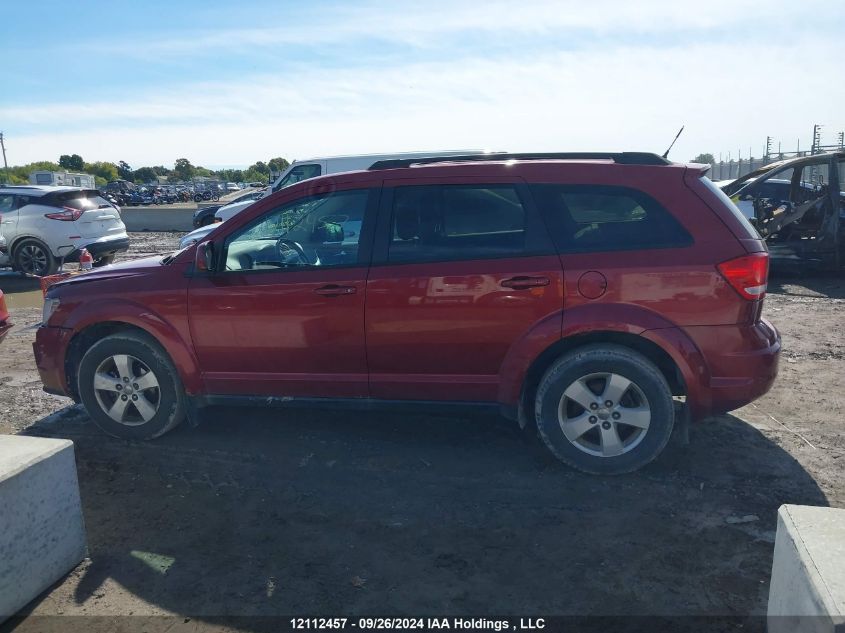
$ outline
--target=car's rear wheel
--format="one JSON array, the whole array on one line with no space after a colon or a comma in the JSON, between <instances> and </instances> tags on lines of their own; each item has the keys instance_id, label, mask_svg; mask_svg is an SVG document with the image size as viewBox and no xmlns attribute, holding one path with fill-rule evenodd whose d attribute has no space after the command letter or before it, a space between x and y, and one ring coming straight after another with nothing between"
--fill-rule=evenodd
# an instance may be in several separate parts
<instances>
[{"instance_id":1,"label":"car's rear wheel","mask_svg":"<svg viewBox=\"0 0 845 633\"><path fill-rule=\"evenodd\" d=\"M25 239L16 245L14 249L13 258L16 269L24 273L39 276L47 276L55 273L58 268L58 265L49 248L43 243L35 239Z\"/></svg>"},{"instance_id":2,"label":"car's rear wheel","mask_svg":"<svg viewBox=\"0 0 845 633\"><path fill-rule=\"evenodd\" d=\"M667 444L674 424L674 409L671 391L665 378L653 363L637 352L618 345L590 345L576 350L561 358L549 368L538 387L535 405L535 414L539 434L547 446L558 459L580 470L595 474L620 474L637 470L657 457Z\"/></svg>"},{"instance_id":3,"label":"car's rear wheel","mask_svg":"<svg viewBox=\"0 0 845 633\"><path fill-rule=\"evenodd\" d=\"M125 439L147 440L160 436L178 425L185 416L184 392L177 371L164 351L151 339L141 334L119 333L103 338L86 351L79 366L78 377L78 392L82 402L95 424L108 434Z\"/></svg>"}]
</instances>

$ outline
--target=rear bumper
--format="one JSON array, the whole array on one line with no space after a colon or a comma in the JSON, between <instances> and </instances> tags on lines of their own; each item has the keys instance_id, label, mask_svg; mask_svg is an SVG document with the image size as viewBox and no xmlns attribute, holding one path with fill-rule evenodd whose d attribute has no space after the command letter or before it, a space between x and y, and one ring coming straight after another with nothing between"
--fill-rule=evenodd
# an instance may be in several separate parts
<instances>
[{"instance_id":1,"label":"rear bumper","mask_svg":"<svg viewBox=\"0 0 845 633\"><path fill-rule=\"evenodd\" d=\"M66 396L70 395L67 384L64 360L67 352L67 348L74 331L70 329L42 326L37 330L36 337L33 347L36 365L45 391L52 394Z\"/></svg>"},{"instance_id":2,"label":"rear bumper","mask_svg":"<svg viewBox=\"0 0 845 633\"><path fill-rule=\"evenodd\" d=\"M747 326L709 326L685 328L685 332L691 337L701 352L707 365L709 377L702 386L692 407L698 417L722 413L736 409L757 399L770 390L777 376L781 342L780 334L770 322L762 319L757 323Z\"/></svg>"}]
</instances>

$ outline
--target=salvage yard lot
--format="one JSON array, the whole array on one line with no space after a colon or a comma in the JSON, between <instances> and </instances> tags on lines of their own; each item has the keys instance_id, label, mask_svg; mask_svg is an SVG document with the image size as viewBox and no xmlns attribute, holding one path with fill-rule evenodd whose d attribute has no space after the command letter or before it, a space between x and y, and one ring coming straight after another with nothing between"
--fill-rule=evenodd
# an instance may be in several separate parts
<instances>
[{"instance_id":1,"label":"salvage yard lot","mask_svg":"<svg viewBox=\"0 0 845 633\"><path fill-rule=\"evenodd\" d=\"M674 443L657 461L636 474L613 478L586 476L561 465L535 440L504 419L480 414L459 416L257 409L211 409L198 430L185 426L151 443L122 442L99 433L79 406L42 392L30 349L41 310L15 306L15 295L36 285L2 278L16 325L0 348L0 431L74 440L91 557L29 608L37 615L187 614L198 616L301 614L467 614L744 615L765 613L777 510L782 503L845 506L845 279L832 276L773 276L764 314L782 331L784 347L779 377L773 391L750 406L692 427L690 447ZM132 256L172 250L177 234L132 234ZM37 630L29 619L18 630Z\"/></svg>"}]
</instances>

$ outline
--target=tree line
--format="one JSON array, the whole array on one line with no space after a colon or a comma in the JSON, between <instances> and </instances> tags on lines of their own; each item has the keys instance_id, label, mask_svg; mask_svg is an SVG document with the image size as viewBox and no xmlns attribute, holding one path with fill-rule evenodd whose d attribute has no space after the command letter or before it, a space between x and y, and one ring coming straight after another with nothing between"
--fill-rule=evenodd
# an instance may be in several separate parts
<instances>
[{"instance_id":1,"label":"tree line","mask_svg":"<svg viewBox=\"0 0 845 633\"><path fill-rule=\"evenodd\" d=\"M9 166L4 175L9 184L28 184L30 172L42 170L51 171L68 171L85 173L94 175L97 186L105 185L109 181L121 179L140 184L151 183L163 177L172 182L189 181L195 177L204 177L215 178L228 182L267 182L271 173L278 173L289 166L289 162L282 157L273 158L266 162L258 161L246 169L230 169L212 170L193 165L187 158L180 158L175 161L173 168L162 166L145 166L134 169L126 162L121 160L116 163L100 161L91 163L86 162L79 154L60 155L58 162L40 161L18 166Z\"/></svg>"}]
</instances>

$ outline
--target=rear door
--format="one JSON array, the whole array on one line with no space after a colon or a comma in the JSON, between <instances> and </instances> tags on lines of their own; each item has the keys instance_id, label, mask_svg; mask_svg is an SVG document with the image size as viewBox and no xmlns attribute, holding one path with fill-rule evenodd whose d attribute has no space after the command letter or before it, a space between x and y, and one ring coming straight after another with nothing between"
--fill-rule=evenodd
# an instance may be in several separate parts
<instances>
[{"instance_id":1,"label":"rear door","mask_svg":"<svg viewBox=\"0 0 845 633\"><path fill-rule=\"evenodd\" d=\"M551 316L558 319L562 308L562 270L550 240L528 197L524 184L511 180L465 178L431 181L423 179L385 182L373 261L367 283L366 336L372 398L468 401L496 401L501 365L510 348L537 323Z\"/></svg>"}]
</instances>

